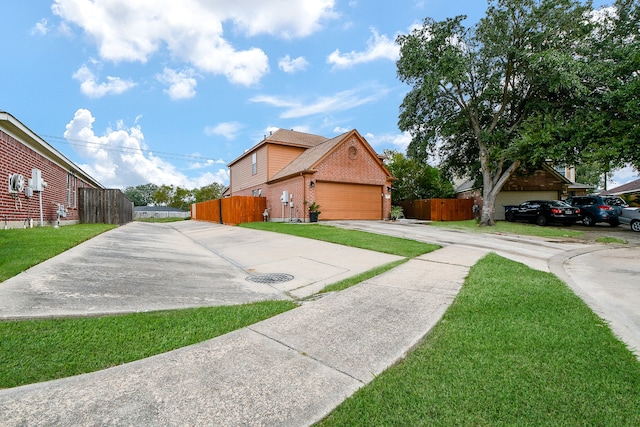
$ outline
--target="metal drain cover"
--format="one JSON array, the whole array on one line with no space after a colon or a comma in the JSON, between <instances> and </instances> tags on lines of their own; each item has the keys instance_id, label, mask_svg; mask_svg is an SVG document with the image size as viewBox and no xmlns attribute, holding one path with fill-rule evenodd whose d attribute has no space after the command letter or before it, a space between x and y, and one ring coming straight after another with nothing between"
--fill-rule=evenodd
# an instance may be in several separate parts
<instances>
[{"instance_id":1,"label":"metal drain cover","mask_svg":"<svg viewBox=\"0 0 640 427\"><path fill-rule=\"evenodd\" d=\"M266 274L262 274L250 276L245 279L248 281L267 284L278 283L286 282L291 280L295 277L289 274L279 273L270 273Z\"/></svg>"}]
</instances>

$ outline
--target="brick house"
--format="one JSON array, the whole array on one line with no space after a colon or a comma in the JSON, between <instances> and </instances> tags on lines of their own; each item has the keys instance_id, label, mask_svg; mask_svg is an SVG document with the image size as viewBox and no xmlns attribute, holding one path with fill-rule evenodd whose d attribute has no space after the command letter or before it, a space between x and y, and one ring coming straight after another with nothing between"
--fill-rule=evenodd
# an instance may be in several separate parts
<instances>
[{"instance_id":1,"label":"brick house","mask_svg":"<svg viewBox=\"0 0 640 427\"><path fill-rule=\"evenodd\" d=\"M9 113L0 111L0 169L5 183L0 192L0 214L3 228L11 228L40 225L73 224L78 222L78 191L83 188L95 188L104 189L104 187Z\"/></svg>"},{"instance_id":2,"label":"brick house","mask_svg":"<svg viewBox=\"0 0 640 427\"><path fill-rule=\"evenodd\" d=\"M272 221L309 221L308 204L315 202L320 206L321 220L358 219L380 220L388 217L391 209L391 187L395 179L384 165L382 159L355 129L332 138L288 130L280 129L267 137L229 164L230 182L228 196L262 196L266 198L269 216Z\"/></svg>"},{"instance_id":3,"label":"brick house","mask_svg":"<svg viewBox=\"0 0 640 427\"><path fill-rule=\"evenodd\" d=\"M578 195L585 195L592 187L574 182L575 178L575 171L571 168L561 171L546 164L541 168L530 173L522 168L510 177L496 197L494 219L499 220L505 220L504 206L517 205L528 200L564 200L571 196ZM467 181L456 187L457 198L474 198L480 207L482 203L482 195L481 190L473 190L473 181Z\"/></svg>"}]
</instances>

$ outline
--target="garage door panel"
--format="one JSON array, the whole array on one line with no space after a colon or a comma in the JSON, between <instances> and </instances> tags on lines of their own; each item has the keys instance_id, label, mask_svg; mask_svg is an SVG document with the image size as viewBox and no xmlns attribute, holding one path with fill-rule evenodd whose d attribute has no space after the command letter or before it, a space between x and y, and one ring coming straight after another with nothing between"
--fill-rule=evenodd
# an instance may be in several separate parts
<instances>
[{"instance_id":1,"label":"garage door panel","mask_svg":"<svg viewBox=\"0 0 640 427\"><path fill-rule=\"evenodd\" d=\"M381 186L353 184L318 182L316 188L316 201L321 207L321 219L326 220L351 219L382 219L382 207Z\"/></svg>"}]
</instances>

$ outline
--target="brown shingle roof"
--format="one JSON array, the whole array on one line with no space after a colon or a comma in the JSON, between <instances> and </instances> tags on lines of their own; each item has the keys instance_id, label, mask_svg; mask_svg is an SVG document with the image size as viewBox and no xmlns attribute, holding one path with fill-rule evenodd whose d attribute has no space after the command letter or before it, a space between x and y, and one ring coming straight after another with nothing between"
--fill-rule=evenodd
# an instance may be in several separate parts
<instances>
[{"instance_id":1,"label":"brown shingle roof","mask_svg":"<svg viewBox=\"0 0 640 427\"><path fill-rule=\"evenodd\" d=\"M313 147L328 140L328 138L322 136L305 133L292 130L279 129L246 151L240 156L229 163L228 166L231 166L263 145L268 144L280 144L299 147L308 148Z\"/></svg>"},{"instance_id":2,"label":"brown shingle roof","mask_svg":"<svg viewBox=\"0 0 640 427\"><path fill-rule=\"evenodd\" d=\"M640 179L638 179L622 185L606 191L599 193L602 195L618 195L622 194L640 192Z\"/></svg>"},{"instance_id":3,"label":"brown shingle roof","mask_svg":"<svg viewBox=\"0 0 640 427\"><path fill-rule=\"evenodd\" d=\"M322 143L328 140L327 137L300 132L292 130L279 129L268 137L266 139L267 142L275 142L284 143L290 145L297 145L309 147L312 147Z\"/></svg>"}]
</instances>

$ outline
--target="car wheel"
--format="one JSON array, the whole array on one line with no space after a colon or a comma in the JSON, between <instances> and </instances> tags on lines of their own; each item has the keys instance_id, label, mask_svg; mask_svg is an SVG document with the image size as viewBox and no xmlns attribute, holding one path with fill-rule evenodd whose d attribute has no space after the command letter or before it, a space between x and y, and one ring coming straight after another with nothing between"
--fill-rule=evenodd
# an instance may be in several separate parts
<instances>
[{"instance_id":1,"label":"car wheel","mask_svg":"<svg viewBox=\"0 0 640 427\"><path fill-rule=\"evenodd\" d=\"M547 225L548 221L546 217L543 215L538 215L536 218L536 224L540 226L544 226Z\"/></svg>"},{"instance_id":2,"label":"car wheel","mask_svg":"<svg viewBox=\"0 0 640 427\"><path fill-rule=\"evenodd\" d=\"M505 219L509 222L514 222L515 220L515 216L513 212L509 211L506 214Z\"/></svg>"},{"instance_id":3,"label":"car wheel","mask_svg":"<svg viewBox=\"0 0 640 427\"><path fill-rule=\"evenodd\" d=\"M595 222L593 217L589 215L586 215L583 219L582 221L585 226L595 226Z\"/></svg>"},{"instance_id":4,"label":"car wheel","mask_svg":"<svg viewBox=\"0 0 640 427\"><path fill-rule=\"evenodd\" d=\"M630 224L631 230L635 232L640 232L640 220L632 220Z\"/></svg>"}]
</instances>

